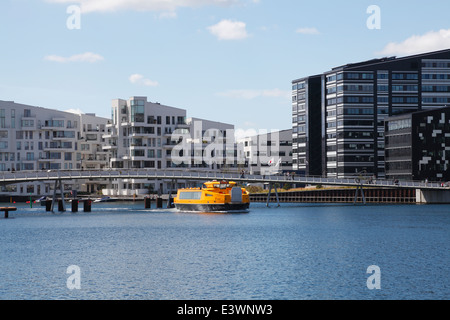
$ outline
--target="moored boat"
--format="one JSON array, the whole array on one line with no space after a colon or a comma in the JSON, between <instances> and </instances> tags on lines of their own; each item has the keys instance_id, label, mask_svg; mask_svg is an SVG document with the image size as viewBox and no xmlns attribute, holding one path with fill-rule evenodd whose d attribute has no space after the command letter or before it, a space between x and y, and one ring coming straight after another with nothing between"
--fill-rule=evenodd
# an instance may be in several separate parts
<instances>
[{"instance_id":1,"label":"moored boat","mask_svg":"<svg viewBox=\"0 0 450 320\"><path fill-rule=\"evenodd\" d=\"M104 202L113 202L117 201L117 199L109 197L110 196L104 196L104 197L94 200L95 203Z\"/></svg>"},{"instance_id":2,"label":"moored boat","mask_svg":"<svg viewBox=\"0 0 450 320\"><path fill-rule=\"evenodd\" d=\"M211 181L203 184L202 188L191 188L178 190L177 196L174 199L174 204L177 209L181 211L194 212L248 212L250 205L249 193L246 189L237 186L236 182L222 181Z\"/></svg>"},{"instance_id":3,"label":"moored boat","mask_svg":"<svg viewBox=\"0 0 450 320\"><path fill-rule=\"evenodd\" d=\"M34 201L36 203L40 203L41 206L46 206L46 202L49 201L51 201L51 199L46 196L42 196L42 197Z\"/></svg>"}]
</instances>

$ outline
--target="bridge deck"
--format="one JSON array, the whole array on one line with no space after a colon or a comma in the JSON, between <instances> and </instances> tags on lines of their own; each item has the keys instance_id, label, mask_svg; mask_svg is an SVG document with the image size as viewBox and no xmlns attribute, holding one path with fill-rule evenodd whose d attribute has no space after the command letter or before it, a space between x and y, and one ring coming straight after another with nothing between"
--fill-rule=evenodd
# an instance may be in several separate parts
<instances>
[{"instance_id":1,"label":"bridge deck","mask_svg":"<svg viewBox=\"0 0 450 320\"><path fill-rule=\"evenodd\" d=\"M189 171L180 171L136 169L107 170L83 171L78 170L68 171L36 171L0 172L0 184L12 184L39 181L94 179L136 179L159 180L192 180L197 181L220 180L231 180L239 182L254 183L279 183L281 186L287 183L336 186L344 186L357 187L357 186L389 188L409 188L426 190L443 189L440 183L430 183L410 181L399 181L396 185L393 181L383 180L374 180L370 184L368 180L347 179L295 176L296 177L276 176L246 175L242 177L238 174Z\"/></svg>"}]
</instances>

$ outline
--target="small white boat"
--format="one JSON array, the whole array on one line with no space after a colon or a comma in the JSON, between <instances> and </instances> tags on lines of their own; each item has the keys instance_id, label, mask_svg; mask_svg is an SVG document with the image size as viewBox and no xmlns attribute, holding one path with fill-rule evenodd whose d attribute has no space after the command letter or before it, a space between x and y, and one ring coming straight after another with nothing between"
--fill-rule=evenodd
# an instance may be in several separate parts
<instances>
[{"instance_id":1,"label":"small white boat","mask_svg":"<svg viewBox=\"0 0 450 320\"><path fill-rule=\"evenodd\" d=\"M51 201L51 199L46 196L44 196L40 198L36 200L35 199L35 203L40 203L42 207L43 206L46 206L46 202L49 201Z\"/></svg>"},{"instance_id":2,"label":"small white boat","mask_svg":"<svg viewBox=\"0 0 450 320\"><path fill-rule=\"evenodd\" d=\"M110 196L107 196L94 200L94 203L107 202L114 202L118 200L116 199L108 197Z\"/></svg>"}]
</instances>

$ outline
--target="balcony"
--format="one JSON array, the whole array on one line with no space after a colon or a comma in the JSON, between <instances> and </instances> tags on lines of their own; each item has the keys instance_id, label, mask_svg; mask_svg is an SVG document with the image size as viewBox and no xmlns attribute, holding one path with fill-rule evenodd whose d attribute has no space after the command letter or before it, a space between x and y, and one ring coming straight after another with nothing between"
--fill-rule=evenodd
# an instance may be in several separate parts
<instances>
[{"instance_id":1,"label":"balcony","mask_svg":"<svg viewBox=\"0 0 450 320\"><path fill-rule=\"evenodd\" d=\"M64 130L65 128L64 123L64 119L54 119L50 120L46 120L41 126L41 129L51 130L55 130L59 129L60 130Z\"/></svg>"},{"instance_id":2,"label":"balcony","mask_svg":"<svg viewBox=\"0 0 450 320\"><path fill-rule=\"evenodd\" d=\"M30 116L28 117L22 117L20 122L21 126L24 130L36 130L37 126L37 122L35 116Z\"/></svg>"},{"instance_id":3,"label":"balcony","mask_svg":"<svg viewBox=\"0 0 450 320\"><path fill-rule=\"evenodd\" d=\"M116 149L118 148L116 144L112 144L110 145L106 145L102 146L103 151L107 151L111 150Z\"/></svg>"},{"instance_id":4,"label":"balcony","mask_svg":"<svg viewBox=\"0 0 450 320\"><path fill-rule=\"evenodd\" d=\"M98 155L94 156L89 156L89 157L82 160L84 164L85 163L101 163L106 162L108 161L107 157Z\"/></svg>"},{"instance_id":5,"label":"balcony","mask_svg":"<svg viewBox=\"0 0 450 320\"><path fill-rule=\"evenodd\" d=\"M49 146L44 146L43 150L46 151L63 151L61 152L73 151L73 146L71 145L51 145Z\"/></svg>"},{"instance_id":6,"label":"balcony","mask_svg":"<svg viewBox=\"0 0 450 320\"><path fill-rule=\"evenodd\" d=\"M61 159L53 159L43 156L44 157L40 157L36 160L39 162L50 162L61 161Z\"/></svg>"},{"instance_id":7,"label":"balcony","mask_svg":"<svg viewBox=\"0 0 450 320\"><path fill-rule=\"evenodd\" d=\"M71 140L76 138L76 136L75 131L61 131L59 132L53 132L53 135L50 137L54 140Z\"/></svg>"},{"instance_id":8,"label":"balcony","mask_svg":"<svg viewBox=\"0 0 450 320\"><path fill-rule=\"evenodd\" d=\"M176 127L177 129L180 128L188 128L191 126L184 121L179 121L176 123Z\"/></svg>"},{"instance_id":9,"label":"balcony","mask_svg":"<svg viewBox=\"0 0 450 320\"><path fill-rule=\"evenodd\" d=\"M132 144L130 147L131 150L134 150L139 149L139 150L143 148L147 148L147 145L145 144Z\"/></svg>"},{"instance_id":10,"label":"balcony","mask_svg":"<svg viewBox=\"0 0 450 320\"><path fill-rule=\"evenodd\" d=\"M117 135L112 133L109 133L107 134L102 135L102 139L111 139L119 137Z\"/></svg>"}]
</instances>

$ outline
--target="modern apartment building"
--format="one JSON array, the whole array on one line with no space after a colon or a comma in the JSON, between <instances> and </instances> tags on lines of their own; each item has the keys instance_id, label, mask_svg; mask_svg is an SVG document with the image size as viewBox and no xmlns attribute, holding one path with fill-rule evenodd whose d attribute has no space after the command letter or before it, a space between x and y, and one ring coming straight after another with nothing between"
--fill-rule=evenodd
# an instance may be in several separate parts
<instances>
[{"instance_id":1,"label":"modern apartment building","mask_svg":"<svg viewBox=\"0 0 450 320\"><path fill-rule=\"evenodd\" d=\"M450 179L450 107L442 108L411 113L390 117L385 121L385 137L386 143L385 147L386 175L387 179L441 181L447 183Z\"/></svg>"},{"instance_id":2,"label":"modern apartment building","mask_svg":"<svg viewBox=\"0 0 450 320\"><path fill-rule=\"evenodd\" d=\"M293 130L291 129L286 130L263 133L257 135L244 138L238 139L238 144L240 144L239 151L244 153L239 158L245 158L246 163L245 170L248 174L263 175L268 175L279 174L283 172L289 172L293 170L292 155L292 142Z\"/></svg>"},{"instance_id":3,"label":"modern apartment building","mask_svg":"<svg viewBox=\"0 0 450 320\"><path fill-rule=\"evenodd\" d=\"M237 147L234 135L234 125L208 120L197 118L188 118L187 123L189 127L189 137L186 142L190 145L190 152L191 156L190 163L185 163L181 166L186 166L192 169L205 169L220 170L234 173L241 162L237 157Z\"/></svg>"},{"instance_id":4,"label":"modern apartment building","mask_svg":"<svg viewBox=\"0 0 450 320\"><path fill-rule=\"evenodd\" d=\"M319 125L322 121L322 106L321 102L322 96L322 76L318 75L292 81L292 112L293 134L292 138L293 150L292 166L295 171L307 176L322 176L322 127Z\"/></svg>"},{"instance_id":5,"label":"modern apartment building","mask_svg":"<svg viewBox=\"0 0 450 320\"><path fill-rule=\"evenodd\" d=\"M103 141L102 136L105 132L108 119L97 117L93 114L77 114L21 104L10 101L0 101L0 171L47 170L103 169L108 165L108 154L102 150ZM4 186L0 193L6 192L10 195L47 195L53 187L52 183L36 182L32 183ZM65 183L66 190L75 190L83 192L95 192L102 188L99 182L89 181L75 181Z\"/></svg>"},{"instance_id":6,"label":"modern apartment building","mask_svg":"<svg viewBox=\"0 0 450 320\"><path fill-rule=\"evenodd\" d=\"M103 150L111 153L110 164L111 169L138 169L185 170L189 168L195 170L224 170L235 166L218 162L219 154L214 154L215 151L225 155L226 151L226 136L230 129L234 131L234 125L194 118L187 119L185 110L147 101L147 97L132 97L127 100L117 99L112 101L112 122L107 126L108 132L103 137L105 141ZM171 180L161 181L154 181L131 179L113 181L103 190L104 195L123 196L143 195L151 192L165 193L173 187ZM224 147L211 150L207 148L212 142L217 142ZM177 181L177 187L181 188L192 184L185 181ZM210 152L207 157L205 152Z\"/></svg>"},{"instance_id":7,"label":"modern apartment building","mask_svg":"<svg viewBox=\"0 0 450 320\"><path fill-rule=\"evenodd\" d=\"M166 156L173 146L171 139L172 134L178 129L187 131L189 127L186 123L186 110L165 106L158 103L147 102L147 97L133 97L128 100L117 99L112 101L112 120L108 126L108 133L103 136L105 143L103 150L111 152L110 167L114 169L132 169L144 168L157 169L170 168L171 164L170 159Z\"/></svg>"},{"instance_id":8,"label":"modern apartment building","mask_svg":"<svg viewBox=\"0 0 450 320\"><path fill-rule=\"evenodd\" d=\"M450 103L450 49L400 58L391 57L340 66L324 73L321 77L321 107L322 121L311 124L306 129L312 136L312 130L322 129L321 154L318 152L306 154L298 152L298 163L309 161L313 157L322 157L322 174L331 177L349 177L363 175L385 178L385 156L384 121L389 116L442 107ZM293 104L298 106L302 104L302 91L298 89L298 80L293 82ZM294 145L294 150L301 151L302 145L300 139ZM294 127L300 128L297 111L292 115L297 117ZM309 104L318 105L310 101Z\"/></svg>"}]
</instances>

